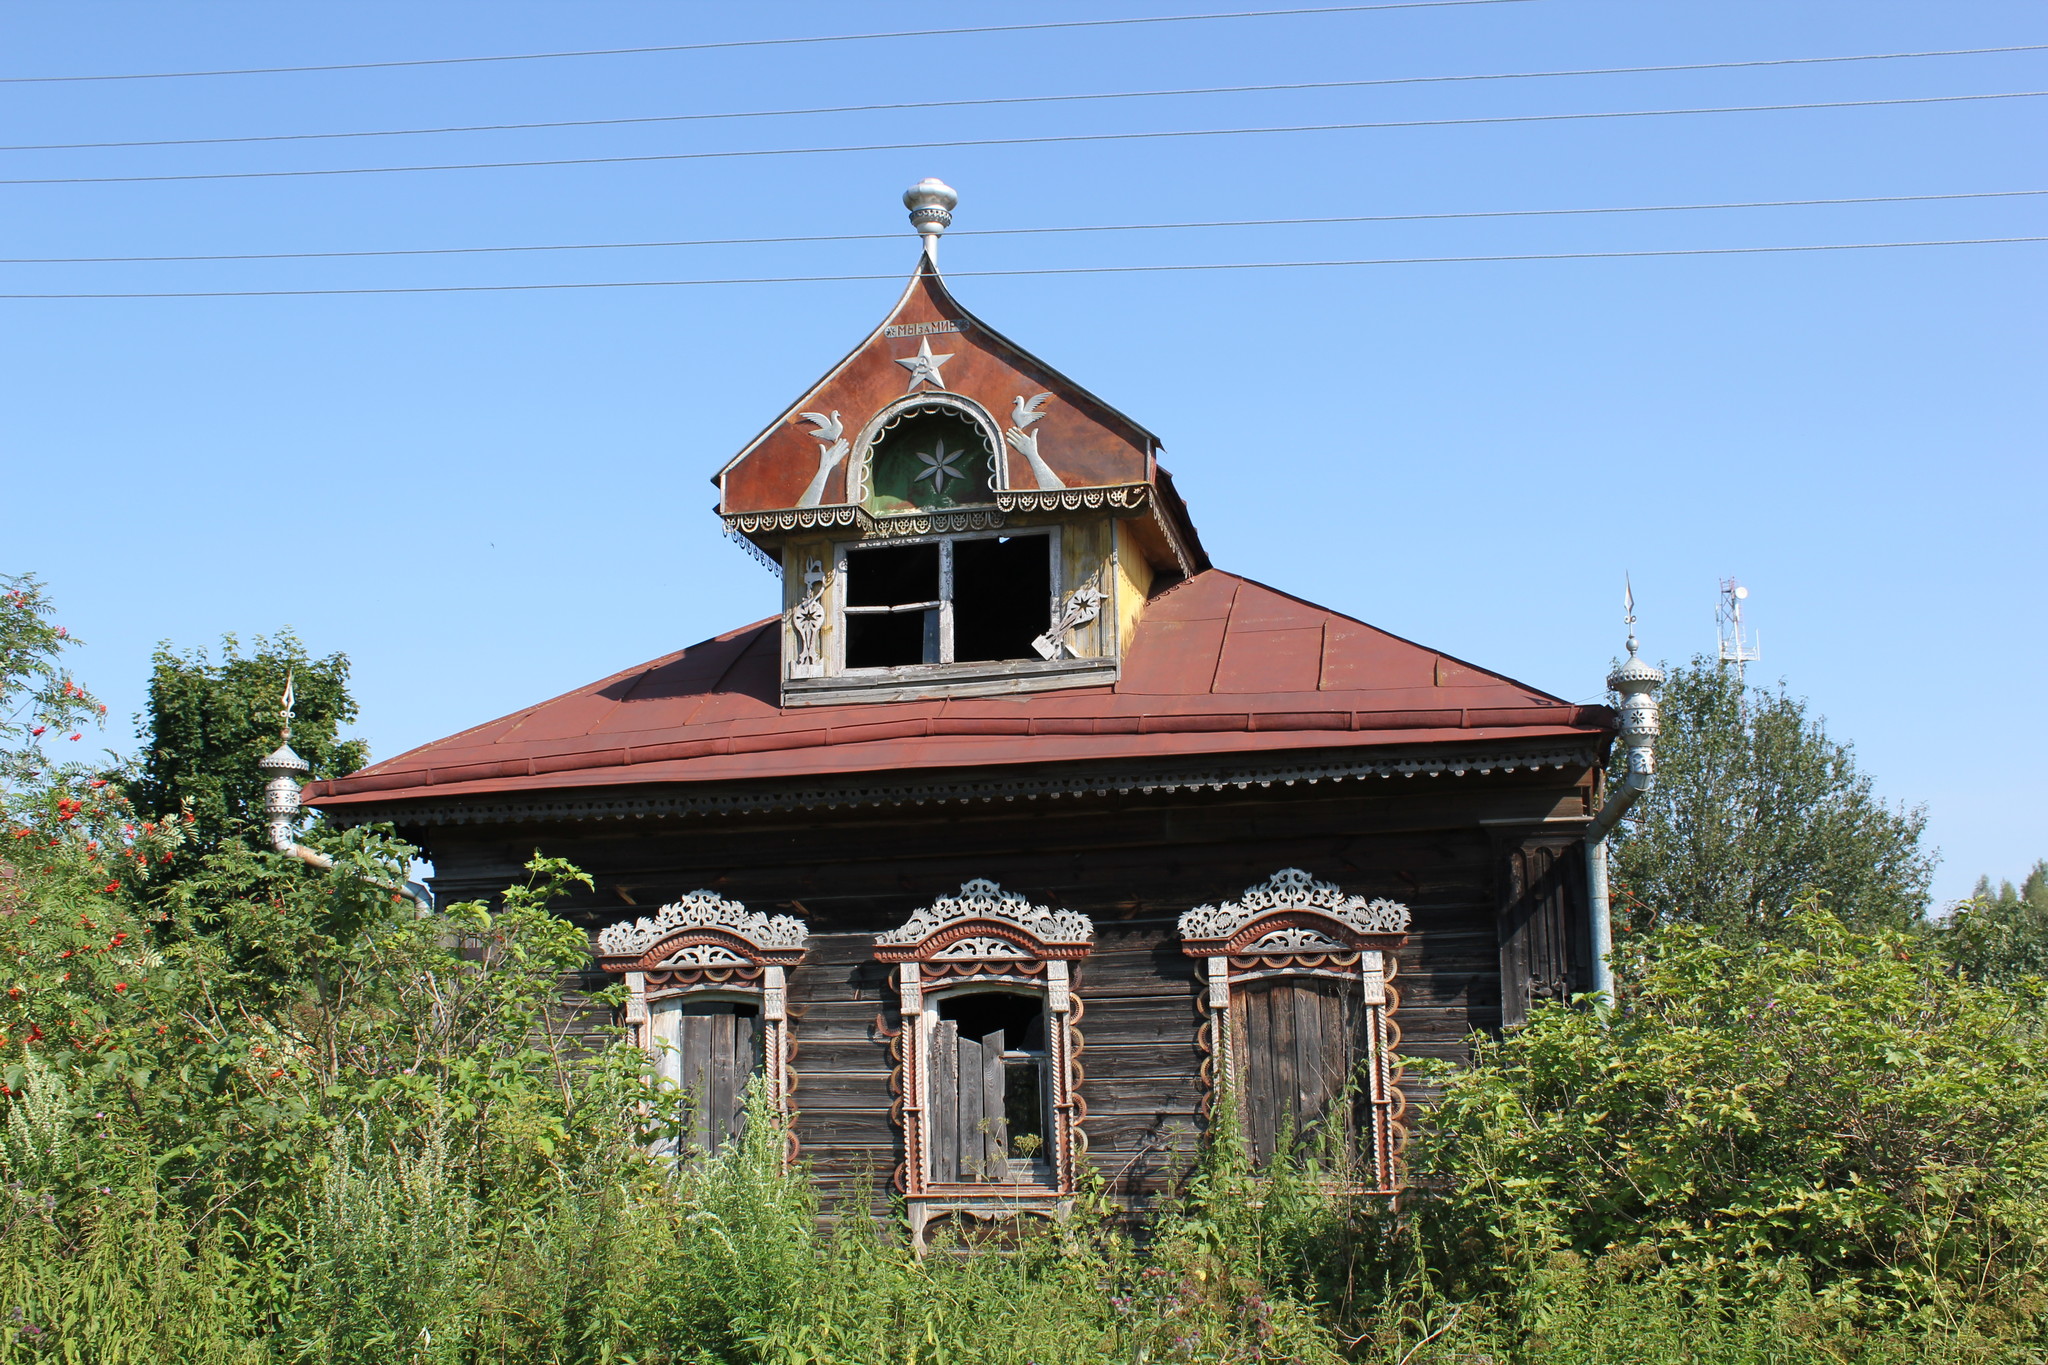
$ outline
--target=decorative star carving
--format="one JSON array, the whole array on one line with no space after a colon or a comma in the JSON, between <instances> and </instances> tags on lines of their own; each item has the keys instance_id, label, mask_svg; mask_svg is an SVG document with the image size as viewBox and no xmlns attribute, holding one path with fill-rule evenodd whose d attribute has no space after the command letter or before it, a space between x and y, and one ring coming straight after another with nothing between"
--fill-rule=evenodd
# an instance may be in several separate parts
<instances>
[{"instance_id":1,"label":"decorative star carving","mask_svg":"<svg viewBox=\"0 0 2048 1365\"><path fill-rule=\"evenodd\" d=\"M936 354L932 352L929 337L920 338L918 354L904 358L898 358L896 362L911 372L906 392L915 392L921 384L929 383L933 388L944 389L944 383L940 368L943 363L953 357L953 353Z\"/></svg>"},{"instance_id":2,"label":"decorative star carving","mask_svg":"<svg viewBox=\"0 0 2048 1365\"><path fill-rule=\"evenodd\" d=\"M965 454L965 450L947 450L942 439L935 442L934 450L928 453L918 452L915 457L924 467L914 478L913 482L928 480L932 485L935 496L943 496L947 479L966 480L967 474L957 467L957 461Z\"/></svg>"}]
</instances>

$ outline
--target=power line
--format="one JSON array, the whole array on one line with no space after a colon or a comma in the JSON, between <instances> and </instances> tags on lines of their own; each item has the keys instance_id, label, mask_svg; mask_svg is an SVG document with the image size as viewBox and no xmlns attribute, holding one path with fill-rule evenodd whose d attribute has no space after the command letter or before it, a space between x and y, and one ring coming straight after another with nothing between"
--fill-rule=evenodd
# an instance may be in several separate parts
<instances>
[{"instance_id":1,"label":"power line","mask_svg":"<svg viewBox=\"0 0 2048 1365\"><path fill-rule=\"evenodd\" d=\"M1308 225L1328 225L1644 213L1971 200L2048 195L2048 189L1705 203L1340 216L948 230L948 238ZM747 245L802 244L904 239L904 232L838 234L655 241L341 251L48 258L0 258L0 265L155 263L368 258Z\"/></svg>"},{"instance_id":2,"label":"power line","mask_svg":"<svg viewBox=\"0 0 2048 1365\"><path fill-rule=\"evenodd\" d=\"M1544 261L1768 254L2045 242L2048 235L2008 237L1773 246L1292 261L978 270L949 273L949 279L1320 268L1423 264ZM832 275L481 285L265 290L87 293L0 294L4 300L167 299L514 292L901 280L901 274L848 274Z\"/></svg>"},{"instance_id":3,"label":"power line","mask_svg":"<svg viewBox=\"0 0 2048 1365\"><path fill-rule=\"evenodd\" d=\"M59 83L343 71L538 60L548 59L803 45L903 38L1094 28L1230 19L1282 17L1529 2L1525 0L1404 0L1400 2L1270 10L1259 10L847 34L585 50L277 67L60 76L0 77L0 83Z\"/></svg>"},{"instance_id":4,"label":"power line","mask_svg":"<svg viewBox=\"0 0 2048 1365\"><path fill-rule=\"evenodd\" d=\"M622 156L296 170L167 174L128 176L0 179L0 185L60 185L244 180L417 172L644 163L802 155L1194 138L1219 136L1510 124L1692 115L1937 104L2048 96L2048 89L1929 97L1481 117L1059 135L654 154Z\"/></svg>"},{"instance_id":5,"label":"power line","mask_svg":"<svg viewBox=\"0 0 2048 1365\"><path fill-rule=\"evenodd\" d=\"M1469 74L1071 94L902 102L764 110L358 131L0 146L0 151L79 150L239 144L638 125L780 117L1138 99L1222 94L1290 92L1444 83L1573 77L1618 74L1648 74L1976 55L2048 50L2048 43L1998 47L1626 67Z\"/></svg>"}]
</instances>

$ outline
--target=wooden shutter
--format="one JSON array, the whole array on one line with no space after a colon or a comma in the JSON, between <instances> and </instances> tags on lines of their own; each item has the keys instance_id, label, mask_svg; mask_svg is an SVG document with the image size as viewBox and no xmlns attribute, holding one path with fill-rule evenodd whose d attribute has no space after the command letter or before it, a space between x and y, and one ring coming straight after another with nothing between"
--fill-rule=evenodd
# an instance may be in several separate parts
<instances>
[{"instance_id":1,"label":"wooden shutter","mask_svg":"<svg viewBox=\"0 0 2048 1365\"><path fill-rule=\"evenodd\" d=\"M675 1008L675 1081L689 1096L693 1111L689 1144L701 1152L715 1153L742 1131L744 1090L763 1063L759 1012L754 1006L727 1001L685 1002Z\"/></svg>"},{"instance_id":2,"label":"wooden shutter","mask_svg":"<svg viewBox=\"0 0 2048 1365\"><path fill-rule=\"evenodd\" d=\"M1356 1127L1350 1104L1337 1116L1330 1111L1354 1080L1354 1069L1363 1056L1361 993L1355 984L1304 975L1257 980L1238 988L1233 1015L1237 1035L1235 1051L1242 1060L1244 1118L1256 1160L1270 1160L1283 1133L1291 1128L1299 1140L1312 1140L1333 1117L1349 1131Z\"/></svg>"},{"instance_id":3,"label":"wooden shutter","mask_svg":"<svg viewBox=\"0 0 2048 1365\"><path fill-rule=\"evenodd\" d=\"M1499 930L1503 1027L1523 1024L1533 1003L1544 999L1564 1001L1587 988L1590 945L1584 885L1583 845L1548 842L1525 844L1505 850Z\"/></svg>"},{"instance_id":4,"label":"wooden shutter","mask_svg":"<svg viewBox=\"0 0 2048 1365\"><path fill-rule=\"evenodd\" d=\"M927 1112L929 1179L935 1183L984 1183L1007 1180L1003 1051L1004 1035L1000 1029L978 1040L960 1037L956 1020L937 1020L931 1034Z\"/></svg>"}]
</instances>

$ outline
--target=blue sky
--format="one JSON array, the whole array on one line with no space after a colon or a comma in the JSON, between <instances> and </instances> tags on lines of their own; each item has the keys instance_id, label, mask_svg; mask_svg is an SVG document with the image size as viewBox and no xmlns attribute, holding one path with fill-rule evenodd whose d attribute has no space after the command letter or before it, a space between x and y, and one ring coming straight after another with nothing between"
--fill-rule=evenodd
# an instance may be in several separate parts
<instances>
[{"instance_id":1,"label":"blue sky","mask_svg":"<svg viewBox=\"0 0 2048 1365\"><path fill-rule=\"evenodd\" d=\"M1646 652L1674 660L1713 647L1716 580L1741 577L1765 654L1753 674L1807 696L1893 800L1928 806L1943 899L2048 855L2042 693L2044 259L2043 243L1906 250L955 280L967 306L1156 431L1217 563L1574 699L1594 699L1617 647L1620 576L1633 574ZM772 612L773 580L718 532L708 476L879 319L898 286L877 282L393 296L5 302L0 447L11 491L0 568L44 575L86 648L75 663L120 717L139 709L150 649L291 627L354 660L363 734L384 757ZM2042 199L979 238L959 229L1726 202L2047 188L2042 100L2013 101L238 181L0 187L7 258L358 250L897 232L904 185L937 174L963 196L943 262L952 270L1636 250L2048 234ZM0 87L7 144L182 138L739 111L898 101L1692 63L2048 43L2048 9L2025 3L1529 3L359 71ZM1918 97L2048 89L2048 51L1836 64L229 146L0 152L0 178L147 175ZM341 63L1203 11L1180 3L519 4L8 4L2 75L43 75ZM907 272L916 247L896 240L396 259L0 266L6 294L515 283Z\"/></svg>"}]
</instances>

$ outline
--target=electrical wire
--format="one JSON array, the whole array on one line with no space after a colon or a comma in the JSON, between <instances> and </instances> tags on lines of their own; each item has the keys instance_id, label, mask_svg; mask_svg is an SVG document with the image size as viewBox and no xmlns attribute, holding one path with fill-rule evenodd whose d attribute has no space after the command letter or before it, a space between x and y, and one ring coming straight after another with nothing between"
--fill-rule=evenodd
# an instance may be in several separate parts
<instances>
[{"instance_id":1,"label":"electrical wire","mask_svg":"<svg viewBox=\"0 0 2048 1365\"><path fill-rule=\"evenodd\" d=\"M0 178L0 185L59 185L212 181L641 163L870 152L1198 138L1217 136L1492 125L1691 115L1942 104L2048 96L2048 89L1960 95L1863 100L1411 120L1058 135L652 154L620 156L345 168L92 177Z\"/></svg>"},{"instance_id":2,"label":"electrical wire","mask_svg":"<svg viewBox=\"0 0 2048 1365\"><path fill-rule=\"evenodd\" d=\"M1993 54L2048 50L2048 43L1997 47L1625 67L1407 77L1130 91L902 102L764 110L355 131L0 146L0 151L48 151L219 145L619 126L875 112L887 112L1250 93L1293 92L1427 84L1537 79L1624 74L1653 74Z\"/></svg>"},{"instance_id":3,"label":"electrical wire","mask_svg":"<svg viewBox=\"0 0 2048 1365\"><path fill-rule=\"evenodd\" d=\"M1706 203L1198 221L948 230L947 237L975 237L1312 225L1327 225L1645 213L1790 207L1931 202L2024 197L2048 195L2048 189ZM369 258L748 245L803 244L903 239L906 234L900 232L654 241L339 251L46 258L0 258L0 265L156 263Z\"/></svg>"},{"instance_id":4,"label":"electrical wire","mask_svg":"<svg viewBox=\"0 0 2048 1365\"><path fill-rule=\"evenodd\" d=\"M166 79L384 69L622 55L804 45L903 38L1095 28L1213 20L1300 16L1530 2L1526 0L1403 0L1399 2L1269 10L1259 10L864 33L551 52L278 67L59 76L0 77L0 83L14 84Z\"/></svg>"},{"instance_id":5,"label":"electrical wire","mask_svg":"<svg viewBox=\"0 0 2048 1365\"><path fill-rule=\"evenodd\" d=\"M1039 268L953 272L948 279L1294 269L1396 265L1718 256L2048 242L2048 235L1772 246L1289 261ZM0 293L4 300L163 299L286 297L518 292L900 280L901 274L845 274L831 275L580 282L526 284L260 290L91 293Z\"/></svg>"}]
</instances>

